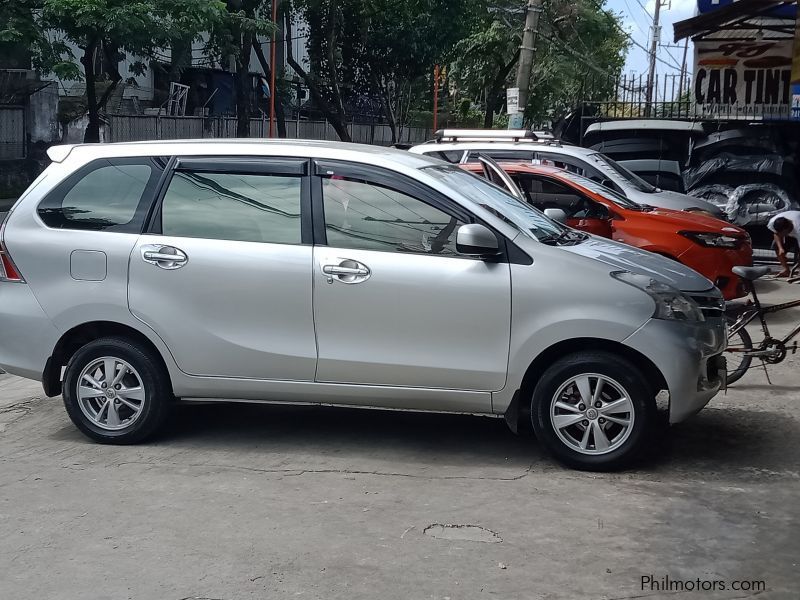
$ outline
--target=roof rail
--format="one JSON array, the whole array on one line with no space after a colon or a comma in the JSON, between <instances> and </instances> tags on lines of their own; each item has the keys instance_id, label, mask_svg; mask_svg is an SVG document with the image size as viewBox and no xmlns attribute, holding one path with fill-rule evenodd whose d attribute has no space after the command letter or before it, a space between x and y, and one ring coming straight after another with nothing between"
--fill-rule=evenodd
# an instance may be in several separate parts
<instances>
[{"instance_id":1,"label":"roof rail","mask_svg":"<svg viewBox=\"0 0 800 600\"><path fill-rule=\"evenodd\" d=\"M502 130L478 129L439 129L434 134L435 142L498 141L534 141L538 139L537 135L533 131L524 129Z\"/></svg>"}]
</instances>

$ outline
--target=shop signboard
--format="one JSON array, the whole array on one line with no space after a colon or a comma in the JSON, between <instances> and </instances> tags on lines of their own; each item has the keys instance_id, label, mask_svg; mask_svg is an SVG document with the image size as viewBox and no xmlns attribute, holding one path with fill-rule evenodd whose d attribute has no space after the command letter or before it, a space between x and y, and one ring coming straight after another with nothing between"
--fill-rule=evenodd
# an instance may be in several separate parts
<instances>
[{"instance_id":1,"label":"shop signboard","mask_svg":"<svg viewBox=\"0 0 800 600\"><path fill-rule=\"evenodd\" d=\"M782 40L764 40L755 38L747 40L713 39L695 42L695 53L693 98L701 114L754 118L787 117L792 99L792 85L793 40L789 38Z\"/></svg>"}]
</instances>

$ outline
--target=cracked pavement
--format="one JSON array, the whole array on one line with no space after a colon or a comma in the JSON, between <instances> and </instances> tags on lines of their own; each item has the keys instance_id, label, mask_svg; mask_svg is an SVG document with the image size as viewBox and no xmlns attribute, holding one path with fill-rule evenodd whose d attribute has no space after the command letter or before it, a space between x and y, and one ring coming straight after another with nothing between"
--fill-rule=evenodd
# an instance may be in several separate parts
<instances>
[{"instance_id":1,"label":"cracked pavement","mask_svg":"<svg viewBox=\"0 0 800 600\"><path fill-rule=\"evenodd\" d=\"M797 599L800 585L800 449L800 355L771 368L772 387L758 368L691 420L654 439L651 455L634 469L613 475L566 471L544 455L533 438L513 436L499 419L313 407L234 405L191 405L176 407L165 434L150 443L131 447L99 446L86 439L70 424L59 399L42 399L38 384L0 374L0 599L184 599L349 598L445 599L494 597L535 599L710 598ZM668 593L640 589L641 576L651 574L657 579L766 580L767 590L756 595L739 592ZM769 302L800 293L800 288L765 282ZM776 316L780 327L790 327L799 310Z\"/></svg>"}]
</instances>

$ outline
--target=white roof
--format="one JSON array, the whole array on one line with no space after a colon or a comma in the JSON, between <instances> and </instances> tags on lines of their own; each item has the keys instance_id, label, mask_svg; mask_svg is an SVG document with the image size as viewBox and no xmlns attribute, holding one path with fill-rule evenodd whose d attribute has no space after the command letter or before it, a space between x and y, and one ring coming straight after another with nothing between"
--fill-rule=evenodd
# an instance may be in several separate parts
<instances>
[{"instance_id":1,"label":"white roof","mask_svg":"<svg viewBox=\"0 0 800 600\"><path fill-rule=\"evenodd\" d=\"M695 134L703 134L704 130L701 124L696 122L670 120L650 119L638 119L634 120L623 120L599 122L591 125L587 128L585 134L596 133L603 131L637 131L644 130L685 132Z\"/></svg>"},{"instance_id":2,"label":"white roof","mask_svg":"<svg viewBox=\"0 0 800 600\"><path fill-rule=\"evenodd\" d=\"M504 150L537 152L538 151L582 157L598 153L598 151L569 144L563 145L533 140L524 142L503 142L481 141L446 143L428 143L410 147L409 152L417 154L428 154L445 151L461 151L470 150L477 151Z\"/></svg>"},{"instance_id":3,"label":"white roof","mask_svg":"<svg viewBox=\"0 0 800 600\"><path fill-rule=\"evenodd\" d=\"M69 156L87 160L108 157L145 156L274 156L346 160L356 162L397 167L418 168L442 163L434 159L392 148L362 144L308 140L262 139L196 139L192 140L167 140L98 144L85 144L54 146L48 149L48 156L55 162L62 162Z\"/></svg>"}]
</instances>

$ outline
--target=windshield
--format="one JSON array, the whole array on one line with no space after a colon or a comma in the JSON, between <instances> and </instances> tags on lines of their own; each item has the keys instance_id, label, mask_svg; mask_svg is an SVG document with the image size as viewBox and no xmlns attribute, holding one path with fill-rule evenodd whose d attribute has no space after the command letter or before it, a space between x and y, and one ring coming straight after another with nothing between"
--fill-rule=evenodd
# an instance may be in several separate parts
<instances>
[{"instance_id":1,"label":"windshield","mask_svg":"<svg viewBox=\"0 0 800 600\"><path fill-rule=\"evenodd\" d=\"M583 188L609 199L617 205L633 210L642 210L642 205L630 200L621 194L593 180L569 171L564 171L557 174L560 178L568 180L578 185Z\"/></svg>"},{"instance_id":2,"label":"windshield","mask_svg":"<svg viewBox=\"0 0 800 600\"><path fill-rule=\"evenodd\" d=\"M629 185L642 192L649 193L657 192L657 188L653 186L643 179L612 159L600 153L591 154L589 158L593 160L600 170L617 177L621 177L625 179Z\"/></svg>"},{"instance_id":3,"label":"windshield","mask_svg":"<svg viewBox=\"0 0 800 600\"><path fill-rule=\"evenodd\" d=\"M446 185L456 190L463 196L482 207L528 236L541 241L549 240L562 234L568 228L550 219L538 210L512 196L504 190L482 178L450 165L422 167L425 171Z\"/></svg>"}]
</instances>

